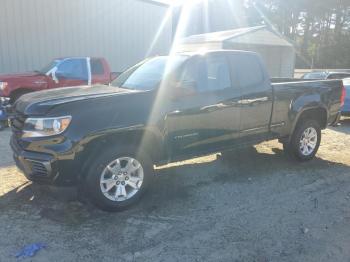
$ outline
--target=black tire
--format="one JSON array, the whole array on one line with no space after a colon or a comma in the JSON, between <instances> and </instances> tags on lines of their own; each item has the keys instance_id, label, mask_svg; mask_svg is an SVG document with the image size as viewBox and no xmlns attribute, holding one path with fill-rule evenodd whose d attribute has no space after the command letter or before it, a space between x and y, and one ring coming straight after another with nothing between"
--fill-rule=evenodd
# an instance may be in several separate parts
<instances>
[{"instance_id":1,"label":"black tire","mask_svg":"<svg viewBox=\"0 0 350 262\"><path fill-rule=\"evenodd\" d=\"M136 147L132 146L123 146L117 145L114 147L106 150L93 161L88 169L87 175L84 182L84 191L89 200L99 208L105 211L114 212L123 210L131 206L136 203L147 189L153 176L153 164L147 155ZM110 162L121 157L131 157L137 160L141 164L143 171L143 181L141 186L137 193L130 198L122 201L114 201L107 198L102 192L100 185L100 179L103 171Z\"/></svg>"},{"instance_id":2,"label":"black tire","mask_svg":"<svg viewBox=\"0 0 350 262\"><path fill-rule=\"evenodd\" d=\"M291 155L291 150L290 143L288 142L284 142L282 143L284 152L288 154L289 155Z\"/></svg>"},{"instance_id":3,"label":"black tire","mask_svg":"<svg viewBox=\"0 0 350 262\"><path fill-rule=\"evenodd\" d=\"M312 159L313 159L317 152L321 141L321 129L319 123L316 121L311 119L307 119L299 123L294 131L290 141L289 143L287 142L283 143L283 147L286 153L287 153L295 158L300 161L308 161ZM317 134L317 139L315 147L312 149L310 149L311 152L307 154L303 153L300 144L302 137L303 133L309 128L311 128L315 130Z\"/></svg>"}]
</instances>

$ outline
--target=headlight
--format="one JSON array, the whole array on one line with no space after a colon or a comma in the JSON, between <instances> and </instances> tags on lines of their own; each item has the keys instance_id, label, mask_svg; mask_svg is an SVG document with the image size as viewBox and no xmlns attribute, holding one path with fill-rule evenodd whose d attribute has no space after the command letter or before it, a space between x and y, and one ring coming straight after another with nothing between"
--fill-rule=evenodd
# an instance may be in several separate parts
<instances>
[{"instance_id":1,"label":"headlight","mask_svg":"<svg viewBox=\"0 0 350 262\"><path fill-rule=\"evenodd\" d=\"M0 90L4 90L6 87L8 83L6 82L0 82Z\"/></svg>"},{"instance_id":2,"label":"headlight","mask_svg":"<svg viewBox=\"0 0 350 262\"><path fill-rule=\"evenodd\" d=\"M65 131L69 125L71 121L71 116L63 116L63 117L41 118L29 118L25 120L24 126L23 133L22 137L43 137L56 135L61 133Z\"/></svg>"}]
</instances>

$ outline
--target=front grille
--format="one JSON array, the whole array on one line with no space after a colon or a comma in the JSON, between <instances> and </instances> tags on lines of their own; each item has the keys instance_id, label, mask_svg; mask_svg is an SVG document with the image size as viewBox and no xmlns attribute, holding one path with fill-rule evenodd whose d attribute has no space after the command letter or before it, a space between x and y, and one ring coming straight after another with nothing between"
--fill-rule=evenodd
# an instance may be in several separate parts
<instances>
[{"instance_id":1,"label":"front grille","mask_svg":"<svg viewBox=\"0 0 350 262\"><path fill-rule=\"evenodd\" d=\"M11 117L11 126L12 130L16 135L20 135L22 132L24 125L25 119L26 121L26 116L24 114L17 112Z\"/></svg>"},{"instance_id":2,"label":"front grille","mask_svg":"<svg viewBox=\"0 0 350 262\"><path fill-rule=\"evenodd\" d=\"M35 176L47 177L48 175L48 171L44 164L41 162L34 161L30 161L31 163L32 175Z\"/></svg>"}]
</instances>

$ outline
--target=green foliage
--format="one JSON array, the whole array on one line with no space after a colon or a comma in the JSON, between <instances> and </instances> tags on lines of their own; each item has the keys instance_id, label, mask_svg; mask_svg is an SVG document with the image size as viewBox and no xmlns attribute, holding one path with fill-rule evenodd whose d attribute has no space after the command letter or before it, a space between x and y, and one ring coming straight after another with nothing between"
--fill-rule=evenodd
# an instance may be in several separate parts
<instances>
[{"instance_id":1,"label":"green foliage","mask_svg":"<svg viewBox=\"0 0 350 262\"><path fill-rule=\"evenodd\" d=\"M295 0L291 1L287 0L247 0L247 12L248 20L251 25L266 24L276 29L281 33L295 45L298 54L297 67L332 68L350 68L350 0Z\"/></svg>"}]
</instances>

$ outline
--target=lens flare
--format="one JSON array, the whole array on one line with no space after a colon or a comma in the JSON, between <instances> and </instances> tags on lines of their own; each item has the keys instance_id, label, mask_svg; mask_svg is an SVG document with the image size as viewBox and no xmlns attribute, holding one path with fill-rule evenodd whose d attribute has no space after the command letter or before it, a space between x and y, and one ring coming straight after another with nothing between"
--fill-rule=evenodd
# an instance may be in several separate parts
<instances>
[{"instance_id":1,"label":"lens flare","mask_svg":"<svg viewBox=\"0 0 350 262\"><path fill-rule=\"evenodd\" d=\"M195 14L193 9L199 2L207 4L207 0L204 1L192 1L186 2L179 8L180 10L179 18L174 35L171 48L169 52L169 57L167 61L163 75L163 79L160 84L147 122L147 126L151 128L147 131L143 133L139 149L146 148L150 145L155 146L152 142L155 135L157 136L156 132L157 128L152 128L160 124L156 122L163 117L167 117L165 115L164 108L168 108L171 107L171 100L167 98L167 92L169 88L169 83L168 78L169 74L174 67L175 60L174 57L177 53L177 51L182 39L187 36L190 31L192 25L191 22L191 17ZM167 23L172 19L174 10L173 7L169 7L169 9L160 25L149 49L147 53L148 55L152 53L154 48L157 44L157 42L160 36L167 27ZM166 127L164 127L164 132L166 132Z\"/></svg>"}]
</instances>

